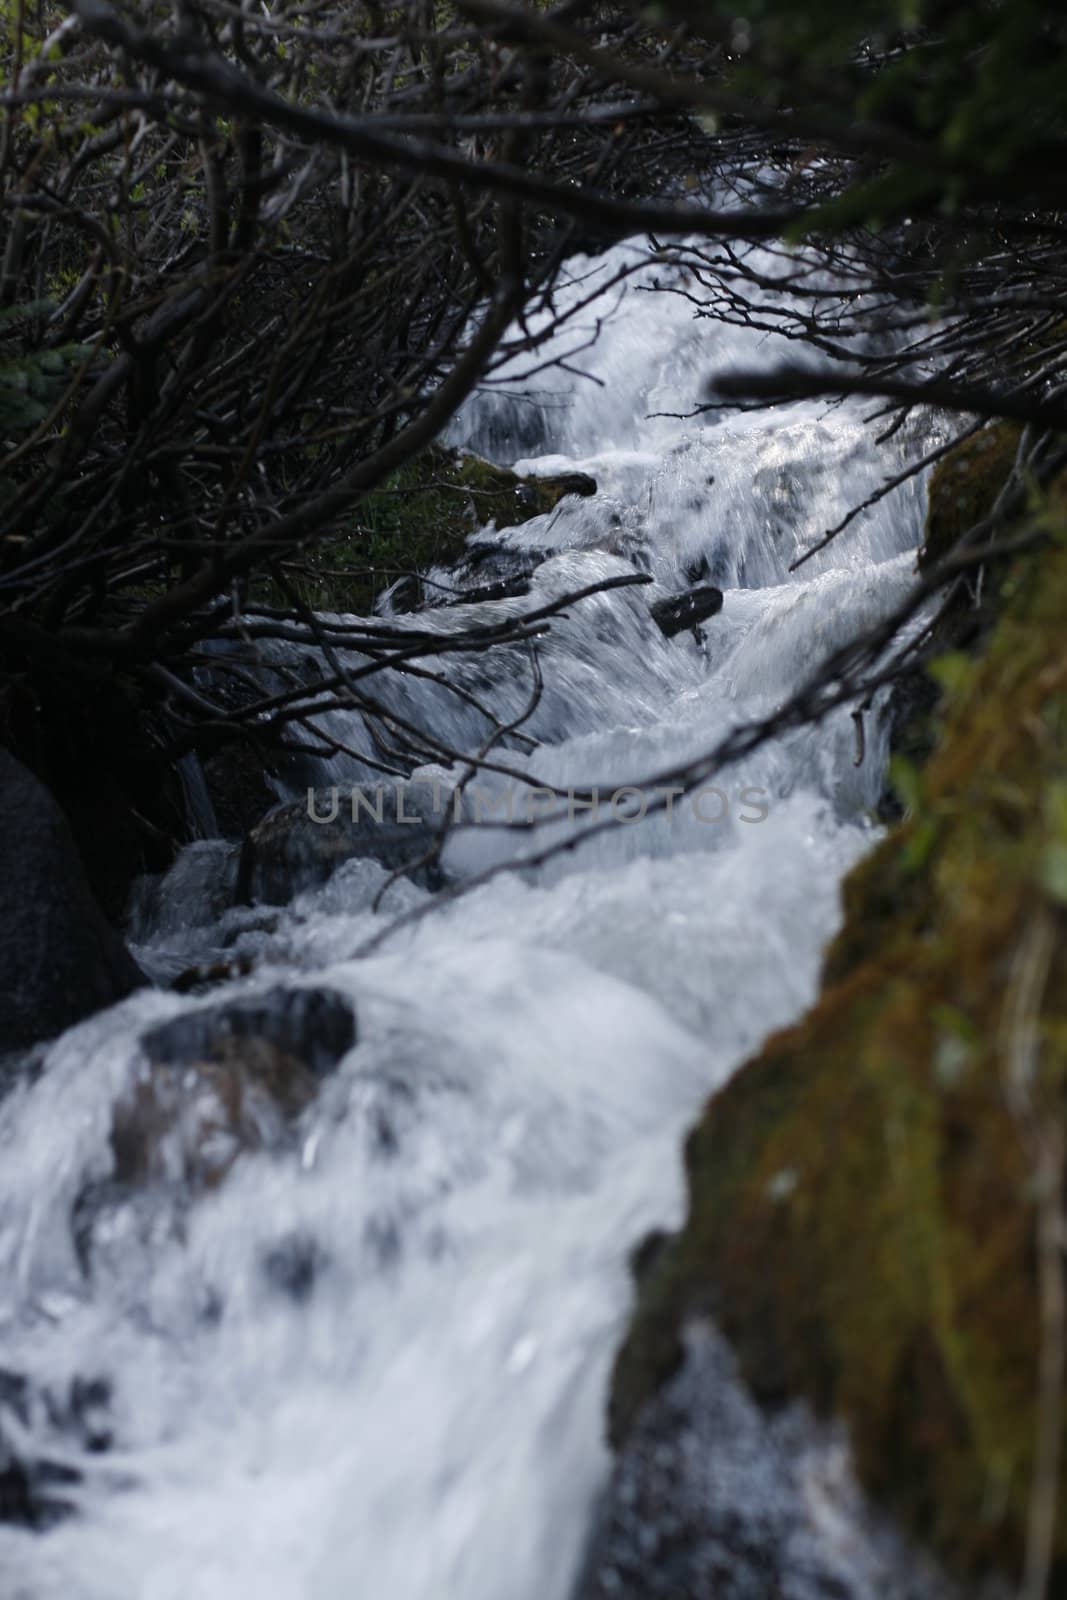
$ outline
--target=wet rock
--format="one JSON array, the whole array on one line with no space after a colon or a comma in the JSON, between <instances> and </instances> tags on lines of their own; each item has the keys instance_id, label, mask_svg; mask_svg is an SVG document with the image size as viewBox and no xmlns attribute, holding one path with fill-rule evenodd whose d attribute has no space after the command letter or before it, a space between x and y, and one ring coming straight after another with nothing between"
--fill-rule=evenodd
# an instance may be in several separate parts
<instances>
[{"instance_id":1,"label":"wet rock","mask_svg":"<svg viewBox=\"0 0 1067 1600\"><path fill-rule=\"evenodd\" d=\"M471 544L449 569L446 582L434 583L426 582L416 574L409 574L399 580L389 592L389 605L392 612L409 613L424 607L449 606L520 596L528 592L534 571L555 552L538 548L517 548L507 544L483 541Z\"/></svg>"},{"instance_id":2,"label":"wet rock","mask_svg":"<svg viewBox=\"0 0 1067 1600\"><path fill-rule=\"evenodd\" d=\"M510 578L502 578L490 583L479 585L465 591L447 602L451 606L479 603L523 596L529 593L531 585L531 575L517 575Z\"/></svg>"},{"instance_id":3,"label":"wet rock","mask_svg":"<svg viewBox=\"0 0 1067 1600\"><path fill-rule=\"evenodd\" d=\"M240 848L235 842L219 839L198 841L185 847L166 875L138 880L134 887L129 913L129 934L136 943L178 934L190 929L206 927L215 922L235 904Z\"/></svg>"},{"instance_id":4,"label":"wet rock","mask_svg":"<svg viewBox=\"0 0 1067 1600\"><path fill-rule=\"evenodd\" d=\"M317 988L279 988L180 1015L145 1032L140 1044L150 1061L158 1065L179 1067L207 1061L226 1062L254 1044L267 1046L278 1055L303 1062L317 1078L328 1074L356 1041L356 1022L348 1001L336 991Z\"/></svg>"},{"instance_id":5,"label":"wet rock","mask_svg":"<svg viewBox=\"0 0 1067 1600\"><path fill-rule=\"evenodd\" d=\"M349 1003L337 991L315 988L286 989L281 987L177 1016L145 1032L140 1043L149 1060L157 1065L184 1066L207 1061L225 1062L251 1044L264 1044L280 1055L302 1061L317 1077L327 1075L356 1041L356 1023Z\"/></svg>"},{"instance_id":6,"label":"wet rock","mask_svg":"<svg viewBox=\"0 0 1067 1600\"><path fill-rule=\"evenodd\" d=\"M518 547L510 544L495 542L474 542L468 547L463 566L487 580L498 577L508 577L520 572L528 575L555 553L551 549L539 547Z\"/></svg>"},{"instance_id":7,"label":"wet rock","mask_svg":"<svg viewBox=\"0 0 1067 1600\"><path fill-rule=\"evenodd\" d=\"M941 698L941 688L925 669L924 664L919 663L905 671L893 686L887 710L887 718L890 755L902 757L914 767L920 767L929 759L936 745L935 717ZM888 824L898 822L904 816L904 805L891 780L887 778L883 785L877 808L879 820Z\"/></svg>"},{"instance_id":8,"label":"wet rock","mask_svg":"<svg viewBox=\"0 0 1067 1600\"><path fill-rule=\"evenodd\" d=\"M461 582L475 586L487 586L498 583L529 581L539 566L557 552L543 548L527 548L497 543L475 543L469 547L464 561L456 573Z\"/></svg>"},{"instance_id":9,"label":"wet rock","mask_svg":"<svg viewBox=\"0 0 1067 1600\"><path fill-rule=\"evenodd\" d=\"M434 892L443 882L437 862L421 860L434 844L447 799L434 785L413 781L391 780L381 783L309 791L306 799L274 811L248 836L242 854L239 883L240 898L274 904L286 904L297 892L326 882L339 865L352 858L374 859L389 871L402 870L416 883Z\"/></svg>"},{"instance_id":10,"label":"wet rock","mask_svg":"<svg viewBox=\"0 0 1067 1600\"><path fill-rule=\"evenodd\" d=\"M770 1414L761 1410L741 1384L728 1348L708 1324L691 1328L685 1365L671 1383L645 1408L617 1462L574 1600L772 1600L868 1600L875 1594L892 1594L895 1600L947 1600L952 1591L931 1563L917 1554L868 1505L853 1481L843 1433L815 1422L805 1408L796 1406Z\"/></svg>"},{"instance_id":11,"label":"wet rock","mask_svg":"<svg viewBox=\"0 0 1067 1600\"><path fill-rule=\"evenodd\" d=\"M61 1457L76 1451L100 1453L110 1449L112 1438L109 1416L110 1388L104 1380L74 1379L62 1396L32 1384L24 1375L0 1369L0 1521L40 1530L53 1525L72 1510L72 1492L81 1480L79 1472Z\"/></svg>"},{"instance_id":12,"label":"wet rock","mask_svg":"<svg viewBox=\"0 0 1067 1600\"><path fill-rule=\"evenodd\" d=\"M277 1290L297 1304L304 1304L309 1300L327 1262L327 1257L313 1237L302 1233L295 1233L286 1237L265 1252L262 1259L262 1268L267 1281Z\"/></svg>"},{"instance_id":13,"label":"wet rock","mask_svg":"<svg viewBox=\"0 0 1067 1600\"><path fill-rule=\"evenodd\" d=\"M1017 457L1021 430L1018 424L1003 421L987 424L976 434L961 441L938 462L930 476L925 539L919 557L920 568L927 569L945 557L961 537L990 513L1008 478Z\"/></svg>"},{"instance_id":14,"label":"wet rock","mask_svg":"<svg viewBox=\"0 0 1067 1600\"><path fill-rule=\"evenodd\" d=\"M669 638L683 631L697 626L720 611L723 604L723 592L713 585L704 585L679 595L674 595L652 603L649 611L665 636Z\"/></svg>"},{"instance_id":15,"label":"wet rock","mask_svg":"<svg viewBox=\"0 0 1067 1600\"><path fill-rule=\"evenodd\" d=\"M547 477L524 477L473 454L434 446L364 502L364 513L373 526L359 538L360 562L381 563L380 577L395 580L375 606L390 613L403 613L448 602L449 592L439 582L426 580L427 571L446 568L459 573L468 561L466 541L477 529L491 524L499 530L519 525L553 510L563 498L572 495L589 496L598 492L595 479L579 471ZM338 604L321 595L306 597L319 607L362 611L365 604ZM336 551L330 564L335 567L352 565L352 551ZM320 548L320 560L329 557L330 541Z\"/></svg>"},{"instance_id":16,"label":"wet rock","mask_svg":"<svg viewBox=\"0 0 1067 1600\"><path fill-rule=\"evenodd\" d=\"M546 496L553 496L552 503L556 503L563 498L571 495L584 498L595 496L598 491L597 481L589 474L577 471L525 480L524 487L526 492L536 498L534 503L541 504Z\"/></svg>"},{"instance_id":17,"label":"wet rock","mask_svg":"<svg viewBox=\"0 0 1067 1600\"><path fill-rule=\"evenodd\" d=\"M111 1137L115 1184L124 1185L176 1180L199 1188L217 1185L241 1151L276 1147L285 1141L295 1120L313 1099L320 1084L357 1040L356 1022L349 1003L335 991L314 988L276 989L187 1013L147 1031L140 1042L147 1061L131 1090L113 1109Z\"/></svg>"},{"instance_id":18,"label":"wet rock","mask_svg":"<svg viewBox=\"0 0 1067 1600\"><path fill-rule=\"evenodd\" d=\"M4 917L0 921L0 964L4 973L0 994L0 1049L18 1049L54 1035L95 1012L119 1000L145 982L144 976L94 900L66 819L46 788L6 751L0 750L0 877L5 893Z\"/></svg>"}]
</instances>

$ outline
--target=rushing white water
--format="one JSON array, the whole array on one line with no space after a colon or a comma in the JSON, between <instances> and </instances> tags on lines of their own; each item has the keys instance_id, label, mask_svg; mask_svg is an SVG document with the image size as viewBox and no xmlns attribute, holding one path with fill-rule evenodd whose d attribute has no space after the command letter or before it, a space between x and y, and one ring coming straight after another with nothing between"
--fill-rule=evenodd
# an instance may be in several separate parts
<instances>
[{"instance_id":1,"label":"rushing white water","mask_svg":"<svg viewBox=\"0 0 1067 1600\"><path fill-rule=\"evenodd\" d=\"M312 1600L566 1600L608 1461L601 1435L608 1373L632 1295L626 1258L646 1230L681 1218L680 1140L707 1093L813 995L822 947L836 924L840 875L870 843L885 744L872 722L861 766L847 709L818 730L784 737L717 781L726 803L614 826L538 873L506 874L397 934L368 960L356 956L368 936L424 893L403 882L372 912L383 870L359 860L281 912L229 911L215 928L183 927L184 903L161 923L149 961L227 946L253 954L260 965L234 992L283 982L326 984L353 998L360 1040L305 1114L293 1147L242 1155L219 1188L188 1198L160 1185L100 1213L87 1276L72 1219L79 1196L111 1175L110 1112L142 1061L138 1040L147 1023L213 1002L148 991L63 1036L50 1050L43 1073L0 1103L0 1365L59 1395L76 1375L109 1383L111 1448L95 1454L49 1435L41 1450L80 1469L76 1514L42 1534L0 1525L0 1590L23 1600ZM595 475L600 492L506 534L504 544L558 552L536 571L532 596L479 609L506 616L597 578L643 566L663 593L711 580L728 592L705 637L664 640L648 618L649 589L618 590L574 606L541 650L546 691L526 730L544 742L507 760L562 787L642 781L712 746L730 727L775 708L824 657L892 606L908 583L921 521L921 487L896 491L793 577L790 562L922 441L877 450L856 409L803 404L776 413L677 420L695 404L711 371L775 355L757 334L696 322L683 299L639 293L638 280L583 315L613 313L579 363L591 377L546 373L479 396L457 423L459 439L538 473L578 467ZM484 732L470 708L420 685L392 691L466 749ZM530 692L518 655L489 682L484 661L451 670L514 714ZM475 871L515 845L498 830L471 828L450 846L453 871ZM296 1247L311 1265L299 1294L271 1266ZM608 278L637 248L621 246L590 270ZM436 614L443 629L471 617L460 607Z\"/></svg>"}]
</instances>

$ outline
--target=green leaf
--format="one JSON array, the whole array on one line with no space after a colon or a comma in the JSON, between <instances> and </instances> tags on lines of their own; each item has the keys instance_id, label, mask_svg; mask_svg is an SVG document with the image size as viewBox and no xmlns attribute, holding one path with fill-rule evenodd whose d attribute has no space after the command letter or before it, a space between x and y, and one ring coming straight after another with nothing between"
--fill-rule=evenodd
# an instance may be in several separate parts
<instances>
[{"instance_id":1,"label":"green leaf","mask_svg":"<svg viewBox=\"0 0 1067 1600\"><path fill-rule=\"evenodd\" d=\"M929 674L948 695L955 695L963 691L972 679L974 672L974 661L964 652L957 651L947 653L933 660L927 667Z\"/></svg>"},{"instance_id":2,"label":"green leaf","mask_svg":"<svg viewBox=\"0 0 1067 1600\"><path fill-rule=\"evenodd\" d=\"M1039 883L1045 892L1059 904L1067 906L1067 843L1058 842L1046 846L1040 858L1038 872Z\"/></svg>"},{"instance_id":3,"label":"green leaf","mask_svg":"<svg viewBox=\"0 0 1067 1600\"><path fill-rule=\"evenodd\" d=\"M938 831L936 821L927 817L916 826L908 839L902 854L902 863L906 871L910 873L918 872L926 865L936 842Z\"/></svg>"},{"instance_id":4,"label":"green leaf","mask_svg":"<svg viewBox=\"0 0 1067 1600\"><path fill-rule=\"evenodd\" d=\"M900 755L895 755L891 760L889 766L889 781L907 811L914 812L921 809L924 797L922 778L920 772L912 762Z\"/></svg>"}]
</instances>

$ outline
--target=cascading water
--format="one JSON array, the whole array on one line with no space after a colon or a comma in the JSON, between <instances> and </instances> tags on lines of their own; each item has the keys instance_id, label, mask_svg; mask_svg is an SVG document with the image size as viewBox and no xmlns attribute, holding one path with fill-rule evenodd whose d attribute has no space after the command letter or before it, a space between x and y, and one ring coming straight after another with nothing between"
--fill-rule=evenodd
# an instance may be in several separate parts
<instances>
[{"instance_id":1,"label":"cascading water","mask_svg":"<svg viewBox=\"0 0 1067 1600\"><path fill-rule=\"evenodd\" d=\"M218 920L185 895L211 871L211 845L190 847L202 870L178 872L141 956L161 969L219 947L253 956L257 970L233 992L314 981L352 997L360 1039L302 1117L294 1146L242 1155L219 1187L191 1195L160 1182L92 1216L91 1271L75 1219L112 1175L111 1110L137 1073L146 1026L209 1002L146 991L57 1040L40 1074L0 1103L0 1365L53 1396L91 1379L107 1397L107 1450L52 1439L48 1456L78 1473L66 1492L77 1511L42 1534L0 1524L3 1593L29 1600L352 1600L566 1600L609 1463L602 1434L608 1375L631 1295L627 1257L646 1230L680 1220L682 1135L704 1099L768 1033L811 1000L843 872L870 843L886 742L873 715L861 765L847 709L816 730L784 736L713 780L721 794L697 811L689 798L643 823L620 821L541 870L502 875L397 933L368 959L357 953L399 911L424 902L424 891L401 881L373 911L384 870L356 860L282 911L229 910ZM599 492L499 537L504 548L548 551L527 597L480 605L478 616L507 616L637 564L658 587L616 590L574 605L541 647L545 692L524 731L541 743L507 762L561 788L641 783L713 746L729 728L774 709L828 653L890 610L908 586L921 525L922 489L914 482L875 506L795 576L789 563L925 441L876 446L857 409L814 405L684 421L711 371L775 358L775 340L695 321L684 299L641 292L648 272L604 293L576 322L605 318L598 342L577 359L586 374L546 373L481 394L456 423L456 439L534 473L577 468L595 475ZM720 584L726 604L698 639L663 639L648 615L649 599L696 581ZM449 671L516 716L530 693L523 652L450 664ZM453 745L471 749L485 733L475 711L429 684L391 689ZM471 874L516 848L514 835L472 826L449 844L450 871ZM637 256L626 244L575 272L575 301ZM419 614L418 626L458 627L472 617L464 606ZM46 1414L22 1422L6 1409L9 1436L50 1426ZM296 1250L300 1273L276 1270Z\"/></svg>"}]
</instances>

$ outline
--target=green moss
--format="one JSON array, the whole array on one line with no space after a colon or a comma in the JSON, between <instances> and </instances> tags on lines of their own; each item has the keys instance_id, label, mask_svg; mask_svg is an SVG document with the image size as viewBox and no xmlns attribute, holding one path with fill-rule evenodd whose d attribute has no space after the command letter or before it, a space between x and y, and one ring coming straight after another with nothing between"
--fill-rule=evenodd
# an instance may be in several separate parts
<instances>
[{"instance_id":1,"label":"green moss","mask_svg":"<svg viewBox=\"0 0 1067 1600\"><path fill-rule=\"evenodd\" d=\"M943 456L931 474L925 540L920 555L920 568L932 566L949 552L960 537L989 514L1014 464L1021 432L1018 424L1000 422L986 426Z\"/></svg>"},{"instance_id":2,"label":"green moss","mask_svg":"<svg viewBox=\"0 0 1067 1600\"><path fill-rule=\"evenodd\" d=\"M471 533L493 522L498 529L520 524L554 508L567 493L591 493L596 485L578 475L547 478L525 478L473 455L433 446L395 473L382 487L365 498L337 531L317 542L301 560L286 564L286 571L304 602L314 609L369 613L378 594L404 574L420 578L433 567L447 566L461 559ZM281 598L268 582L256 589L257 597L277 603Z\"/></svg>"},{"instance_id":3,"label":"green moss","mask_svg":"<svg viewBox=\"0 0 1067 1600\"><path fill-rule=\"evenodd\" d=\"M912 827L892 834L855 868L843 886L843 919L841 929L826 953L823 981L833 984L860 965L881 954L885 927L889 921L899 933L907 929L913 938L921 934L929 903L920 851L914 845L925 838L925 831ZM910 850L901 847L905 839L913 846Z\"/></svg>"},{"instance_id":4,"label":"green moss","mask_svg":"<svg viewBox=\"0 0 1067 1600\"><path fill-rule=\"evenodd\" d=\"M912 815L848 879L845 926L828 954L822 998L802 1023L777 1035L711 1102L687 1146L690 1217L642 1284L636 1319L618 1361L612 1404L612 1433L620 1439L642 1403L678 1364L682 1326L692 1315L712 1314L733 1342L749 1383L766 1399L798 1394L848 1421L860 1477L960 1572L1020 1571L1033 1475L1040 1345L1032 1156L1005 1089L1013 1069L1011 1016L1021 990L1020 947L1040 919L1056 929L1050 972L1038 995L1038 1063L1032 1094L1038 1126L1062 1129L1067 1075L1067 789L1067 520L1060 512L1058 537L1002 587L1003 611L983 657L966 672L949 672L942 741L912 794ZM1056 1580L1067 1580L1067 1489L1060 1483Z\"/></svg>"},{"instance_id":5,"label":"green moss","mask_svg":"<svg viewBox=\"0 0 1067 1600\"><path fill-rule=\"evenodd\" d=\"M941 689L951 686L952 675L966 670L974 653L983 645L999 610L1000 568L986 567L980 588L965 582L957 585L951 603L942 608L934 621L927 648L942 654L932 671L917 660L896 686L891 742L896 760L879 811L883 821L895 821L912 802L911 788L915 770L926 763L938 742ZM989 514L1006 483L1016 460L1020 431L1014 424L989 425L953 448L941 459L931 476L924 544L919 553L919 567L926 570L944 558L964 535ZM915 841L921 853L922 840Z\"/></svg>"}]
</instances>

